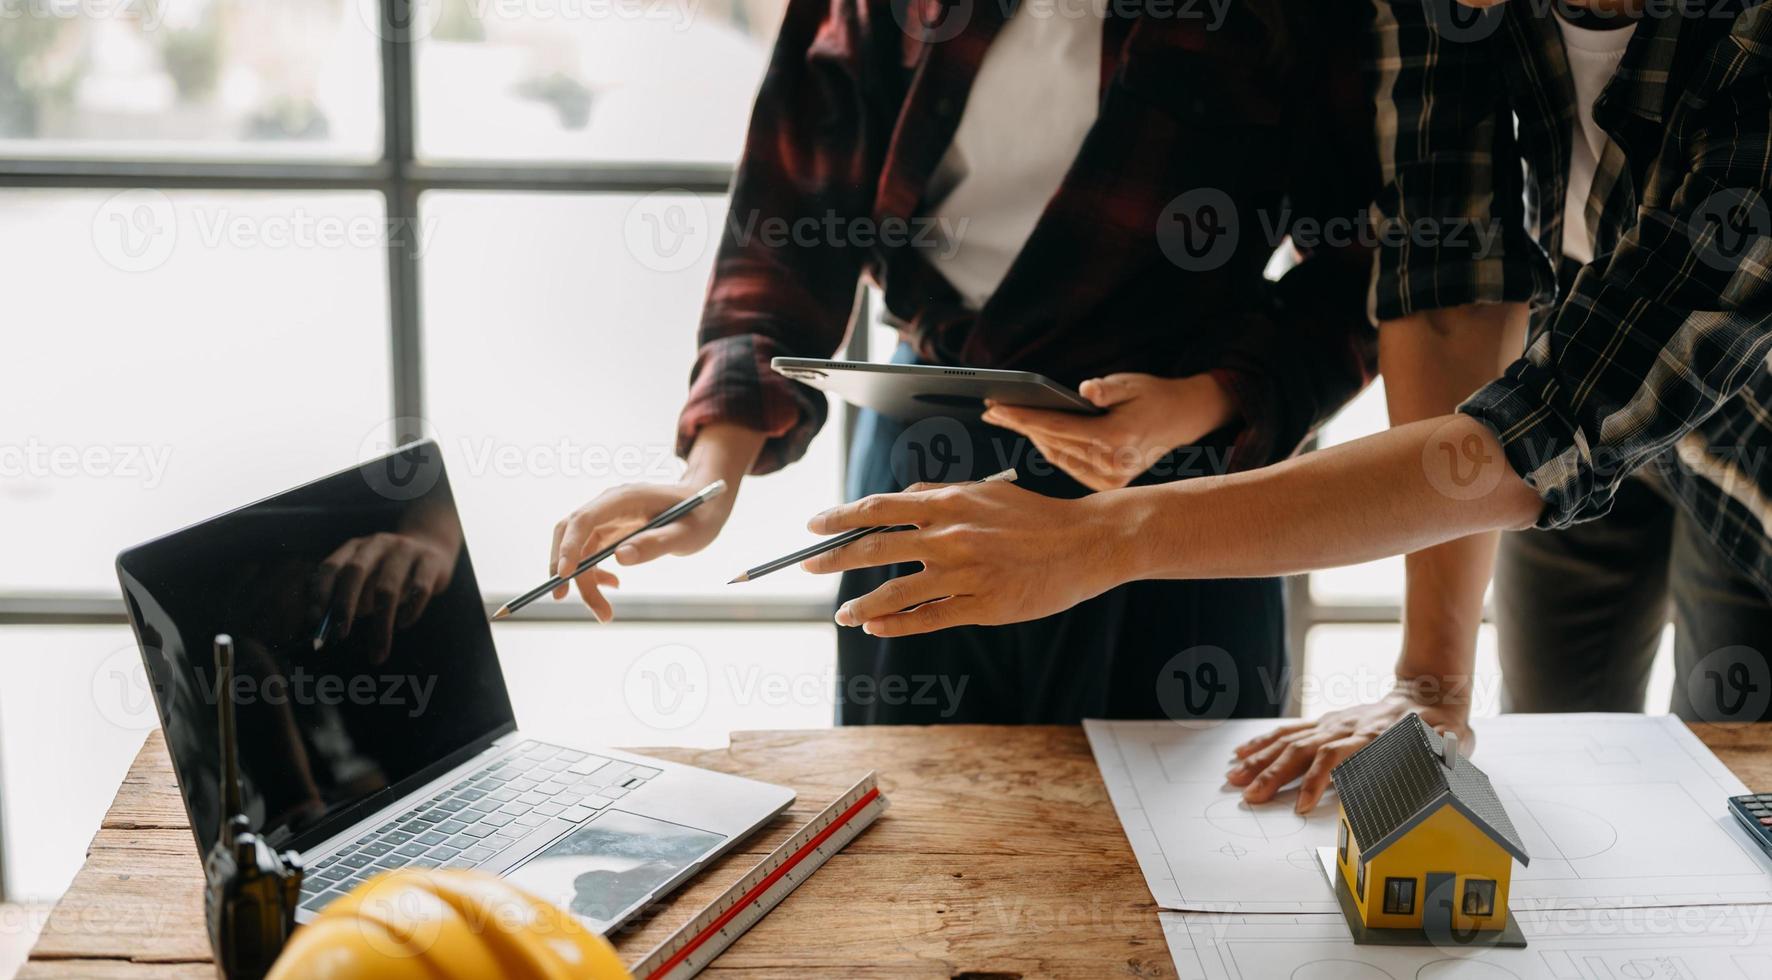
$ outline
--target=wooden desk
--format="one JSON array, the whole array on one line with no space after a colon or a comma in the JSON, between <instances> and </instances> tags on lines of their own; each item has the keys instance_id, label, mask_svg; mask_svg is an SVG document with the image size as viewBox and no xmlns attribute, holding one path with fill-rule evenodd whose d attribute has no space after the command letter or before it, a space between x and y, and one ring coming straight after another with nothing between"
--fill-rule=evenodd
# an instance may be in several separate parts
<instances>
[{"instance_id":1,"label":"wooden desk","mask_svg":"<svg viewBox=\"0 0 1772 980\"><path fill-rule=\"evenodd\" d=\"M892 809L717 961L708 974L1007 978L1021 976L1174 977L1155 908L1109 802L1080 728L997 728L956 726L734 733L729 749L642 749L648 754L788 785L800 794L795 808L683 890L657 914L617 938L622 954L634 960L869 769L877 769ZM148 737L90 848L87 862L47 923L20 977L213 977L201 905L201 869L159 732ZM1699 736L1753 789L1772 788L1772 724L1728 729L1697 727Z\"/></svg>"}]
</instances>

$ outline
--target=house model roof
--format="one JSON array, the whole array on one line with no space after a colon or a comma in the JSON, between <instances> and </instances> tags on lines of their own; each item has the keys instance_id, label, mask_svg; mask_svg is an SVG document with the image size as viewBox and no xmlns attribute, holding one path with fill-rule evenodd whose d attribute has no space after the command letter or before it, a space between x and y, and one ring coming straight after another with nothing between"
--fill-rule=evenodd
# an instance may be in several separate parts
<instances>
[{"instance_id":1,"label":"house model roof","mask_svg":"<svg viewBox=\"0 0 1772 980\"><path fill-rule=\"evenodd\" d=\"M1487 776L1460 753L1449 767L1443 759L1443 739L1412 712L1334 770L1332 778L1363 860L1374 856L1447 803L1453 806L1524 865L1530 862L1519 835Z\"/></svg>"}]
</instances>

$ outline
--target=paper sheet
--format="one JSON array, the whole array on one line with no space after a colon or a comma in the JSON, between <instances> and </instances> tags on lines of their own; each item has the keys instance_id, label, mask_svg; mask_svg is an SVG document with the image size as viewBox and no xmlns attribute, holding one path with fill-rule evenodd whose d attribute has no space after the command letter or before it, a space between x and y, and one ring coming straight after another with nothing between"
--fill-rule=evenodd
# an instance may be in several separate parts
<instances>
[{"instance_id":1,"label":"paper sheet","mask_svg":"<svg viewBox=\"0 0 1772 980\"><path fill-rule=\"evenodd\" d=\"M1513 715L1479 721L1473 761L1490 775L1532 858L1529 868L1515 867L1510 904L1516 911L1772 902L1772 865L1727 813L1726 798L1747 790L1683 724L1670 716L1594 715ZM1273 727L1272 720L1246 720L1196 726L1167 722L1085 722L1086 731L1113 803L1158 905L1173 910L1280 913L1338 911L1315 863L1315 847L1334 845L1337 805L1332 791L1308 818L1295 815L1291 789L1271 803L1251 809L1223 779L1235 746Z\"/></svg>"},{"instance_id":2,"label":"paper sheet","mask_svg":"<svg viewBox=\"0 0 1772 980\"><path fill-rule=\"evenodd\" d=\"M1527 949L1473 949L1428 947L1355 946L1340 915L1236 915L1162 912L1161 919L1180 980L1764 980L1772 975L1772 906L1713 905L1615 910L1575 910L1520 913Z\"/></svg>"}]
</instances>

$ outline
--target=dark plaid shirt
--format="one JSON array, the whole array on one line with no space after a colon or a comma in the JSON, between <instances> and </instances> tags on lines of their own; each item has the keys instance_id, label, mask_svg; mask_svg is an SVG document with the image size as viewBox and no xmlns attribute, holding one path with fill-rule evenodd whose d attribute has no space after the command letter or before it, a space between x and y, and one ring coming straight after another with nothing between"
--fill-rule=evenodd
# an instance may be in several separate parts
<instances>
[{"instance_id":1,"label":"dark plaid shirt","mask_svg":"<svg viewBox=\"0 0 1772 980\"><path fill-rule=\"evenodd\" d=\"M1286 0L1296 52L1278 65L1266 29L1238 3L1223 26L1202 21L1207 5L1166 4L1166 16L1109 16L1104 26L1100 113L1068 173L1000 286L979 311L970 311L931 261L941 242L883 242L889 231L914 226L935 201L929 186L965 108L969 88L1012 0L978 0L942 21L940 1L870 0L791 0L753 114L707 299L688 401L678 426L681 452L710 422L734 422L770 434L756 471L765 473L799 457L827 414L826 397L769 369L775 355L829 357L842 346L862 275L881 287L887 312L925 362L1036 371L1068 384L1118 370L1171 376L1214 372L1245 420L1229 458L1234 469L1282 458L1370 379L1373 336L1363 310L1371 253L1347 227L1362 218L1377 183L1369 107L1358 71L1359 18L1321 16L1317 4ZM1261 270L1288 231L1306 254L1277 284L1264 280ZM773 221L803 222L798 242L754 233ZM927 17L928 33L900 26L910 16ZM1026 119L1032 139L1041 120Z\"/></svg>"},{"instance_id":2,"label":"dark plaid shirt","mask_svg":"<svg viewBox=\"0 0 1772 980\"><path fill-rule=\"evenodd\" d=\"M1496 430L1512 465L1546 500L1539 527L1559 528L1606 514L1622 479L1652 463L1687 510L1734 561L1772 595L1772 373L1772 202L1766 194L1772 174L1772 11L1735 2L1651 0L1619 67L1594 105L1594 120L1610 135L1585 206L1596 259L1583 267L1562 257L1563 215L1576 99L1557 26L1543 3L1518 0L1475 19L1429 21L1438 0L1379 0L1375 69L1380 153L1387 177L1376 210L1406 226L1470 220L1497 232L1448 240L1385 238L1373 298L1378 319L1466 303L1531 301L1535 322L1526 355L1461 407Z\"/></svg>"}]
</instances>

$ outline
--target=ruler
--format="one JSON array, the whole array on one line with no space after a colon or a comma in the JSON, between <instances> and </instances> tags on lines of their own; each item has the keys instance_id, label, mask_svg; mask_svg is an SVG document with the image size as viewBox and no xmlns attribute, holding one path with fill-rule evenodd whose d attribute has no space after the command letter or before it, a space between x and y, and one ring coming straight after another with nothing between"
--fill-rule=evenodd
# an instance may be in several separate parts
<instances>
[{"instance_id":1,"label":"ruler","mask_svg":"<svg viewBox=\"0 0 1772 980\"><path fill-rule=\"evenodd\" d=\"M683 980L696 975L886 810L889 803L877 788L875 773L870 773L799 830L714 901L630 969L636 980Z\"/></svg>"}]
</instances>

